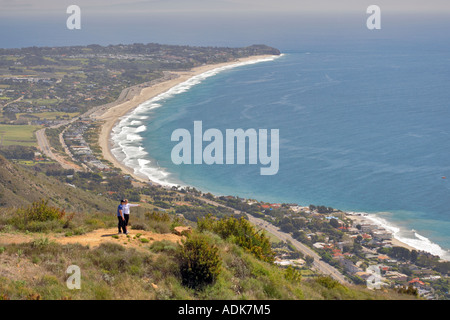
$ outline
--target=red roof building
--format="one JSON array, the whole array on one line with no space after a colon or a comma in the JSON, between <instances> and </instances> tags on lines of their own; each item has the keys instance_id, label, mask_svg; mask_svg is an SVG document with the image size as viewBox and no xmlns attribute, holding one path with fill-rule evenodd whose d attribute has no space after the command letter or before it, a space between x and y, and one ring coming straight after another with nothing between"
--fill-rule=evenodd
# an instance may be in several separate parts
<instances>
[{"instance_id":1,"label":"red roof building","mask_svg":"<svg viewBox=\"0 0 450 320\"><path fill-rule=\"evenodd\" d=\"M412 285L416 284L420 285L424 285L426 284L418 279L420 278L414 278L413 280L409 281L409 284L414 284Z\"/></svg>"}]
</instances>

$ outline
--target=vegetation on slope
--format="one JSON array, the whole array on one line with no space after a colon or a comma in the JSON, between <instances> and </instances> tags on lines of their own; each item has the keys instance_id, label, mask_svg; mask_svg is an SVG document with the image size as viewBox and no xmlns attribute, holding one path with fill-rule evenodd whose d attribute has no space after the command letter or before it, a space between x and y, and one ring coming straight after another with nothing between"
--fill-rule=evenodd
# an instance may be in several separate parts
<instances>
[{"instance_id":1,"label":"vegetation on slope","mask_svg":"<svg viewBox=\"0 0 450 320\"><path fill-rule=\"evenodd\" d=\"M256 237L263 246L268 240L264 233L260 234L246 221L233 218L211 221L212 228L198 227L182 241L151 241L142 242L139 247L126 247L132 236L137 237L139 232L133 229L131 236L122 235L96 247L85 246L78 244L61 244L46 237L39 237L29 242L5 244L0 246L0 298L5 299L271 299L394 299L412 298L412 295L402 295L389 291L372 292L363 287L351 286L344 286L327 277L303 278L300 273L292 268L284 269L266 260L255 242L250 238ZM179 218L174 215L155 213L149 213L135 217L136 225L147 228L159 225L155 229L170 231L180 224ZM68 275L66 271L69 265L78 265L81 271L81 290L69 290L66 285ZM45 221L53 221L63 218L60 214L42 214L38 220L45 216ZM240 241L238 235L244 227L253 245L249 246L248 241ZM92 219L90 214L79 215L80 222L87 226ZM50 210L44 202L28 209L39 208L46 212ZM114 222L112 215L104 214L104 221ZM101 219L102 214L98 214L96 219Z\"/></svg>"},{"instance_id":2,"label":"vegetation on slope","mask_svg":"<svg viewBox=\"0 0 450 320\"><path fill-rule=\"evenodd\" d=\"M42 199L49 199L50 204L65 208L71 211L85 211L90 212L101 211L106 212L115 206L112 201L103 197L79 189L57 180L48 177L42 173L30 171L20 166L13 164L0 155L0 205L8 207L19 207L33 203Z\"/></svg>"}]
</instances>

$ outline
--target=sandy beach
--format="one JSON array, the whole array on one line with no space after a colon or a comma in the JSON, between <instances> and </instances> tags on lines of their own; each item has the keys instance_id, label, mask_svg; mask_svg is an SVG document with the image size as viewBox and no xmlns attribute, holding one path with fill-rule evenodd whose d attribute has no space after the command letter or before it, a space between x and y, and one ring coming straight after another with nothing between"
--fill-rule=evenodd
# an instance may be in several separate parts
<instances>
[{"instance_id":1,"label":"sandy beach","mask_svg":"<svg viewBox=\"0 0 450 320\"><path fill-rule=\"evenodd\" d=\"M125 102L105 110L100 110L91 115L99 120L104 121L99 137L99 144L102 150L103 157L112 163L115 167L119 168L136 179L143 182L149 182L156 183L146 178L135 175L133 169L127 167L116 159L111 152L111 131L119 119L143 103L167 91L178 84L182 83L195 76L214 69L243 62L247 62L257 60L274 57L270 55L262 55L243 58L230 62L210 65L206 65L194 68L188 71L176 71L170 72L178 77L169 80L160 82L148 87L143 88L140 92L131 99Z\"/></svg>"},{"instance_id":2,"label":"sandy beach","mask_svg":"<svg viewBox=\"0 0 450 320\"><path fill-rule=\"evenodd\" d=\"M352 220L355 226L359 224L359 225L368 224L372 225L376 225L373 221L364 216L350 215L345 215ZM393 246L397 246L405 248L412 251L413 250L419 250L393 237L390 241L392 245Z\"/></svg>"}]
</instances>

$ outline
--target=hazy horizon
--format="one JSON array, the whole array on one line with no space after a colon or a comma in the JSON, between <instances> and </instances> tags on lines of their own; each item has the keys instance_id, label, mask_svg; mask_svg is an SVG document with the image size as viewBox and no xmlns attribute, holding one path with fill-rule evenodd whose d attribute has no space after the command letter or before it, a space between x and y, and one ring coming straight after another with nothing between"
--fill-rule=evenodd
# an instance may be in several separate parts
<instances>
[{"instance_id":1,"label":"hazy horizon","mask_svg":"<svg viewBox=\"0 0 450 320\"><path fill-rule=\"evenodd\" d=\"M145 15L119 14L108 11L103 14L93 13L82 9L81 30L68 30L65 23L69 16L64 9L62 14L47 18L37 15L18 18L11 16L0 19L0 48L16 48L34 46L59 46L95 44L106 45L112 44L155 43L204 46L222 46L237 47L255 44L265 44L276 47L283 51L288 50L297 50L307 43L325 44L327 40L344 42L355 37L365 41L381 39L400 39L406 41L413 41L423 39L433 44L435 37L447 39L449 34L441 31L450 29L450 20L445 12L438 14L397 14L386 12L382 7L382 30L367 30L366 21L369 16L365 11L354 13L289 13L238 12L231 15L225 12L212 14L202 13L151 13Z\"/></svg>"},{"instance_id":2,"label":"hazy horizon","mask_svg":"<svg viewBox=\"0 0 450 320\"><path fill-rule=\"evenodd\" d=\"M290 13L321 12L359 12L373 4L377 5L387 12L396 13L414 12L419 13L429 12L450 13L450 2L446 0L432 0L428 1L418 0L379 0L375 2L371 1L351 0L342 0L338 2L333 0L317 0L313 1L299 0L182 0L137 0L132 1L120 0L79 0L75 3L71 0L40 0L39 2L30 0L0 0L1 11L9 16L31 14L31 15L58 14L70 5L75 4L90 13L96 13L145 14L159 12L179 13L220 12L244 12L249 13L262 12L275 13L273 12Z\"/></svg>"}]
</instances>

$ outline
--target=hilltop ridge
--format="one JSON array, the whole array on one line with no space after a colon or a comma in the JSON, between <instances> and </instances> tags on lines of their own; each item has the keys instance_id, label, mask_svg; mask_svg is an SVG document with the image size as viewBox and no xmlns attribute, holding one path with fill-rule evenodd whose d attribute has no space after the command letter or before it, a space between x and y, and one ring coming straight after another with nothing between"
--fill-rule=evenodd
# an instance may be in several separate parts
<instances>
[{"instance_id":1,"label":"hilltop ridge","mask_svg":"<svg viewBox=\"0 0 450 320\"><path fill-rule=\"evenodd\" d=\"M97 211L101 210L106 211L112 207L112 201L102 197L69 185L58 180L47 176L43 173L30 171L18 165L12 163L0 155L0 205L3 207L18 207L25 206L44 198L50 200L50 203L72 210L78 210Z\"/></svg>"}]
</instances>

